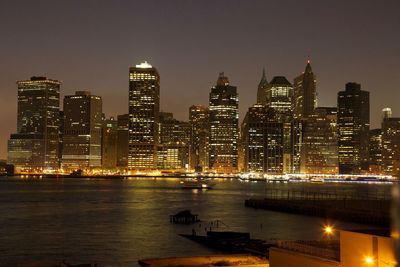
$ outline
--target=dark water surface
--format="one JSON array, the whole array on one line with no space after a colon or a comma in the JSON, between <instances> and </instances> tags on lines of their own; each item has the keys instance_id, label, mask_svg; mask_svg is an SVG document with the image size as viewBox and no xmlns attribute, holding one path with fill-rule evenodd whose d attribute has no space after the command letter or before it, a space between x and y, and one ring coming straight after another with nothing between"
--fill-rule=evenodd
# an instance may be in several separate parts
<instances>
[{"instance_id":1,"label":"dark water surface","mask_svg":"<svg viewBox=\"0 0 400 267\"><path fill-rule=\"evenodd\" d=\"M0 265L44 260L67 261L71 263L97 263L109 266L137 266L137 260L142 258L185 255L200 255L218 253L178 236L179 233L190 233L194 227L198 233L204 233L204 227L212 220L221 220L226 226L220 230L244 231L250 232L252 237L268 239L272 238L285 239L318 239L322 237L321 228L325 221L318 218L248 208L244 208L244 199L251 197L262 197L265 193L266 188L325 190L344 190L348 192L367 192L389 194L390 186L386 185L293 184L246 183L236 180L217 180L215 188L207 191L187 190L180 189L178 179L147 179L117 180L85 179L56 179L26 180L2 177L0 183ZM169 223L169 215L188 208L202 220L202 225L174 225ZM348 223L334 222L338 228L367 227Z\"/></svg>"}]
</instances>

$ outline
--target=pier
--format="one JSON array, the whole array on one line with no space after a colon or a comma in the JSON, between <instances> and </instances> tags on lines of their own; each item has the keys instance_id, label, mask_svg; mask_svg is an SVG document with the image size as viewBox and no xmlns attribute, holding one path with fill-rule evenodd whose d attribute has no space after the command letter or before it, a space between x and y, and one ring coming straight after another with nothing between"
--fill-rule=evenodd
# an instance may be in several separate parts
<instances>
[{"instance_id":1,"label":"pier","mask_svg":"<svg viewBox=\"0 0 400 267\"><path fill-rule=\"evenodd\" d=\"M389 197L378 193L352 194L341 192L315 192L305 191L283 190L267 190L265 198L254 198L245 200L245 206L258 209L264 209L283 212L313 216L346 221L387 227L390 223L390 209L391 201Z\"/></svg>"}]
</instances>

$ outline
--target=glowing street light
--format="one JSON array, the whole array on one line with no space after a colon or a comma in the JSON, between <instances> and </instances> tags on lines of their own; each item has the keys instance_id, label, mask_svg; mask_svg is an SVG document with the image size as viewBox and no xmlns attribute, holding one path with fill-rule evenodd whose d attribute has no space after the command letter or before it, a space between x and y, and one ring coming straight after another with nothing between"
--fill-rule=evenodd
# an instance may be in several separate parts
<instances>
[{"instance_id":1,"label":"glowing street light","mask_svg":"<svg viewBox=\"0 0 400 267\"><path fill-rule=\"evenodd\" d=\"M371 266L374 265L375 261L373 257L369 256L367 256L364 258L364 262L367 266Z\"/></svg>"},{"instance_id":2,"label":"glowing street light","mask_svg":"<svg viewBox=\"0 0 400 267\"><path fill-rule=\"evenodd\" d=\"M334 230L332 226L328 225L326 225L323 230L326 235L331 236L334 232Z\"/></svg>"}]
</instances>

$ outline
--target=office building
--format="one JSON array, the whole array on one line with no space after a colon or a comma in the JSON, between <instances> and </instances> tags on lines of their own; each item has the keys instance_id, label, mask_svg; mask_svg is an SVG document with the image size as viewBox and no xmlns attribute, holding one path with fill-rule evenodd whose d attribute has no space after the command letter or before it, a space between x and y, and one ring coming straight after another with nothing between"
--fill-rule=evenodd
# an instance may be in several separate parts
<instances>
[{"instance_id":1,"label":"office building","mask_svg":"<svg viewBox=\"0 0 400 267\"><path fill-rule=\"evenodd\" d=\"M377 174L381 174L382 172L382 153L383 149L382 136L382 129L378 128L380 129L371 129L369 132L369 173Z\"/></svg>"},{"instance_id":2,"label":"office building","mask_svg":"<svg viewBox=\"0 0 400 267\"><path fill-rule=\"evenodd\" d=\"M157 161L158 131L159 115L160 93L160 77L157 69L145 62L129 69L129 143L128 168L138 170L149 170L156 169Z\"/></svg>"},{"instance_id":3,"label":"office building","mask_svg":"<svg viewBox=\"0 0 400 267\"><path fill-rule=\"evenodd\" d=\"M319 107L314 110L314 114L310 114L306 119L303 119L302 128L302 139L300 153L300 173L309 174L338 174L339 170L338 161L338 145L337 122L337 108L331 107Z\"/></svg>"},{"instance_id":4,"label":"office building","mask_svg":"<svg viewBox=\"0 0 400 267\"><path fill-rule=\"evenodd\" d=\"M266 107L262 105L256 104L249 108L241 127L242 141L244 157L244 172L250 172L272 174L283 174L283 122L277 122L274 109Z\"/></svg>"},{"instance_id":5,"label":"office building","mask_svg":"<svg viewBox=\"0 0 400 267\"><path fill-rule=\"evenodd\" d=\"M117 116L117 167L123 168L127 168L128 166L129 144L129 114L123 114Z\"/></svg>"},{"instance_id":6,"label":"office building","mask_svg":"<svg viewBox=\"0 0 400 267\"><path fill-rule=\"evenodd\" d=\"M208 169L209 145L209 108L199 105L194 105L189 108L189 121L191 129L190 130L190 169L195 170L203 171Z\"/></svg>"},{"instance_id":7,"label":"office building","mask_svg":"<svg viewBox=\"0 0 400 267\"><path fill-rule=\"evenodd\" d=\"M101 97L93 95L87 91L78 91L73 95L65 96L64 101L64 124L63 143L62 166L63 169L68 170L87 169L97 167L101 167L101 155L102 151L101 147L102 137L102 101Z\"/></svg>"},{"instance_id":8,"label":"office building","mask_svg":"<svg viewBox=\"0 0 400 267\"><path fill-rule=\"evenodd\" d=\"M238 95L236 86L231 86L227 77L222 73L220 72L216 85L212 87L209 97L209 125L210 129L209 148L209 168L214 171L221 172L236 172L238 169L238 122L239 118L238 105Z\"/></svg>"},{"instance_id":9,"label":"office building","mask_svg":"<svg viewBox=\"0 0 400 267\"><path fill-rule=\"evenodd\" d=\"M284 138L283 159L284 164L283 167L283 173L292 173L294 168L293 161L293 129L293 115L292 108L293 88L292 84L283 76L275 76L270 82L270 84L266 93L266 106L274 109L275 111L277 122L283 123Z\"/></svg>"},{"instance_id":10,"label":"office building","mask_svg":"<svg viewBox=\"0 0 400 267\"><path fill-rule=\"evenodd\" d=\"M315 110L316 106L316 77L312 70L311 65L309 60L304 72L300 75L294 79L293 100L293 114L294 118L306 118L313 114Z\"/></svg>"},{"instance_id":11,"label":"office building","mask_svg":"<svg viewBox=\"0 0 400 267\"><path fill-rule=\"evenodd\" d=\"M398 177L400 174L400 118L396 118L389 116L384 117L382 124L382 167L385 174L396 176Z\"/></svg>"},{"instance_id":12,"label":"office building","mask_svg":"<svg viewBox=\"0 0 400 267\"><path fill-rule=\"evenodd\" d=\"M31 77L30 80L17 81L18 90L17 133L11 135L8 144L8 162L16 167L17 171L21 169L56 170L59 166L58 155L59 157L59 113L60 101L59 99L61 82L43 77Z\"/></svg>"},{"instance_id":13,"label":"office building","mask_svg":"<svg viewBox=\"0 0 400 267\"><path fill-rule=\"evenodd\" d=\"M111 118L103 120L102 131L102 146L101 144L102 152L101 154L102 166L103 169L112 169L117 167L117 157L118 141L117 142L118 135L118 130L117 121L112 116Z\"/></svg>"},{"instance_id":14,"label":"office building","mask_svg":"<svg viewBox=\"0 0 400 267\"><path fill-rule=\"evenodd\" d=\"M369 113L369 92L361 90L361 85L356 83L347 83L345 90L338 93L338 120L339 142L339 170L341 174L358 174L368 169L369 153L368 149L370 120Z\"/></svg>"},{"instance_id":15,"label":"office building","mask_svg":"<svg viewBox=\"0 0 400 267\"><path fill-rule=\"evenodd\" d=\"M160 169L183 170L187 170L189 167L189 156L190 136L191 128L189 123L181 121L174 119L173 114L166 112L160 112L160 126L159 139L160 137L157 153L157 168Z\"/></svg>"}]
</instances>

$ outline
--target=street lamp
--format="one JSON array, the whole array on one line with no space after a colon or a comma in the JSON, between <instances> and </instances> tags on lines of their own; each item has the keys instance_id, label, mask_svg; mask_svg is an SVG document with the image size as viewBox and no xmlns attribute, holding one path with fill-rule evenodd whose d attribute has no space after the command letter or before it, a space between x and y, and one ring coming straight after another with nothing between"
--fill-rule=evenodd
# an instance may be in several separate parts
<instances>
[{"instance_id":1,"label":"street lamp","mask_svg":"<svg viewBox=\"0 0 400 267\"><path fill-rule=\"evenodd\" d=\"M374 258L370 256L366 256L365 258L364 256L364 261L365 265L369 266L373 266L375 263L375 262Z\"/></svg>"},{"instance_id":2,"label":"street lamp","mask_svg":"<svg viewBox=\"0 0 400 267\"><path fill-rule=\"evenodd\" d=\"M329 236L333 235L334 230L332 226L328 225L326 225L323 230L325 234Z\"/></svg>"}]
</instances>

